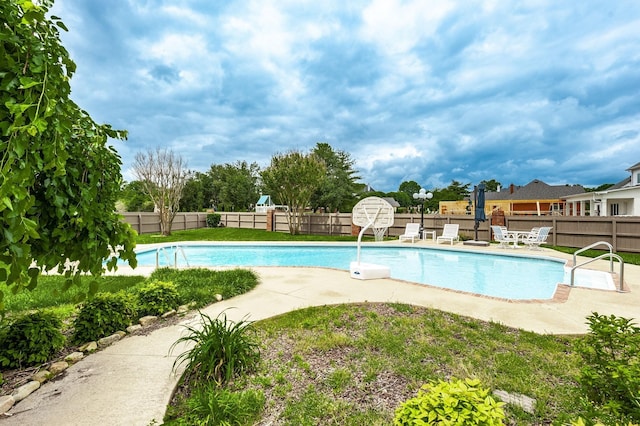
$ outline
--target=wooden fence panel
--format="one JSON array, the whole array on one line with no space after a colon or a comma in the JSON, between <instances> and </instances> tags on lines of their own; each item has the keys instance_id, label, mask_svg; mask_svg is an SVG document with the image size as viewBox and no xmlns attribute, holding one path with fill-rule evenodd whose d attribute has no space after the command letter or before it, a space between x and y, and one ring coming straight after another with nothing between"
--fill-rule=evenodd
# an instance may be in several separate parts
<instances>
[{"instance_id":1,"label":"wooden fence panel","mask_svg":"<svg viewBox=\"0 0 640 426\"><path fill-rule=\"evenodd\" d=\"M615 251L634 252L640 253L640 217L591 217L506 215L505 219L507 227L514 230L529 230L534 227L553 226L548 242L555 245L580 248L599 241L605 241L613 245ZM300 233L310 234L345 236L352 235L351 213L335 213L333 214L305 214ZM475 239L474 218L470 215L427 215L423 218L425 230L435 230L437 235L441 234L445 223L456 223L460 225L459 235L464 239ZM239 212L219 212L222 225L227 227L266 230L267 213ZM135 213L123 213L124 221L130 224L139 233L160 233L158 213ZM173 230L192 229L206 227L206 213L179 213L174 221ZM393 226L388 229L386 235L393 238L403 234L407 223L419 223L421 219L419 214L395 214ZM274 215L273 228L275 232L289 233L286 213L278 211ZM487 221L478 223L478 240L489 241L491 234L490 229L491 217L487 217ZM366 235L373 235L373 230L367 230Z\"/></svg>"}]
</instances>

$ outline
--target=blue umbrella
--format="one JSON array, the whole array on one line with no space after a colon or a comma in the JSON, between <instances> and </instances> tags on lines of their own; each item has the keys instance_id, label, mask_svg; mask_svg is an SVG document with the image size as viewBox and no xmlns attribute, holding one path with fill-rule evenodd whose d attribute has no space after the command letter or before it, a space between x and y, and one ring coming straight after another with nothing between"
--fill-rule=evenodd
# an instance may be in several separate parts
<instances>
[{"instance_id":1,"label":"blue umbrella","mask_svg":"<svg viewBox=\"0 0 640 426\"><path fill-rule=\"evenodd\" d=\"M475 219L476 223L480 221L486 221L485 208L485 183L481 183L476 187L476 191L475 215Z\"/></svg>"},{"instance_id":2,"label":"blue umbrella","mask_svg":"<svg viewBox=\"0 0 640 426\"><path fill-rule=\"evenodd\" d=\"M474 188L475 206L475 227L474 225L475 233L475 240L478 241L478 229L480 221L484 222L486 220L485 209L485 183L481 183L476 187Z\"/></svg>"}]
</instances>

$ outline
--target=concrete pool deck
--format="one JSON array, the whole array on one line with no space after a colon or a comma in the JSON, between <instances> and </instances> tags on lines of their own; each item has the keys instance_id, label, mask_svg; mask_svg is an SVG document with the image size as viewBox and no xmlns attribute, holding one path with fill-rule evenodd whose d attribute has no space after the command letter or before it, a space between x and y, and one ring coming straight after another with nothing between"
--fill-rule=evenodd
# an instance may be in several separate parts
<instances>
[{"instance_id":1,"label":"concrete pool deck","mask_svg":"<svg viewBox=\"0 0 640 426\"><path fill-rule=\"evenodd\" d=\"M508 326L545 334L579 334L587 331L586 317L593 312L638 319L640 312L640 266L625 265L625 282L630 291L625 293L577 288L570 289L565 301L516 302L483 297L390 279L362 280L351 279L348 271L318 268L282 267L251 268L260 276L260 284L251 292L209 306L201 311L213 318L227 308L227 316L233 320L243 319L259 320L305 307L358 302L400 302L437 309L483 320L498 322ZM10 417L0 418L0 425L83 425L89 423L104 425L147 425L160 423L178 378L172 371L173 361L183 350L180 346L170 355L169 348L183 333L185 324L194 324L195 316L189 315L179 324L165 327L144 335L132 335L74 364L58 379L45 383L29 397L18 403L9 411ZM460 243L453 246L440 243L439 248L446 249L547 256L570 260L572 256L550 250L532 251L522 248L517 250L467 246ZM119 274L149 274L153 268L121 268ZM608 267L608 262L600 261L588 267L605 271ZM432 242L417 242L415 246L437 246Z\"/></svg>"}]
</instances>

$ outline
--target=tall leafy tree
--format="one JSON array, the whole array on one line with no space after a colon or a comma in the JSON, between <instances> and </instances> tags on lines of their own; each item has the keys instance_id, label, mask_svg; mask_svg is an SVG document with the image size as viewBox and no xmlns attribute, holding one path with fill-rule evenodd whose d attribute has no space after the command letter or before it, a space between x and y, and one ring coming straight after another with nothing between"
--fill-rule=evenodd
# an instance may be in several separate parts
<instances>
[{"instance_id":1,"label":"tall leafy tree","mask_svg":"<svg viewBox=\"0 0 640 426\"><path fill-rule=\"evenodd\" d=\"M399 187L399 191L402 192L406 193L411 199L413 199L413 195L414 193L418 193L421 188L420 184L414 181L405 181L401 183Z\"/></svg>"},{"instance_id":2,"label":"tall leafy tree","mask_svg":"<svg viewBox=\"0 0 640 426\"><path fill-rule=\"evenodd\" d=\"M143 183L139 181L132 181L124 185L119 199L124 205L126 211L131 212L152 212L154 209L154 205L144 191Z\"/></svg>"},{"instance_id":3,"label":"tall leafy tree","mask_svg":"<svg viewBox=\"0 0 640 426\"><path fill-rule=\"evenodd\" d=\"M415 200L410 196L406 193L402 191L399 191L395 192L391 192L387 194L387 196L392 198L400 204L400 206L405 207L409 207L413 205Z\"/></svg>"},{"instance_id":4,"label":"tall leafy tree","mask_svg":"<svg viewBox=\"0 0 640 426\"><path fill-rule=\"evenodd\" d=\"M130 227L119 220L115 207L122 181L120 160L113 148L107 145L109 138L126 139L126 132L112 129L109 125L96 123L89 115L70 99L70 80L76 67L60 40L59 29L67 30L59 18L46 16L53 1L3 0L0 4L0 229L0 280L14 290L23 287L35 288L41 270L57 269L68 276L67 285L80 282L80 273L102 274L105 269L116 269L118 256L135 266L134 233ZM3 297L0 292L0 310Z\"/></svg>"},{"instance_id":5,"label":"tall leafy tree","mask_svg":"<svg viewBox=\"0 0 640 426\"><path fill-rule=\"evenodd\" d=\"M439 200L453 201L462 200L469 195L471 183L463 184L453 179L451 183L448 187L438 191L438 196Z\"/></svg>"},{"instance_id":6,"label":"tall leafy tree","mask_svg":"<svg viewBox=\"0 0 640 426\"><path fill-rule=\"evenodd\" d=\"M170 235L173 221L179 209L183 189L188 176L188 171L181 156L176 154L171 150L158 148L154 150L136 153L133 171L141 182L145 192L150 198L154 205L155 209L159 214L161 233L166 236Z\"/></svg>"},{"instance_id":7,"label":"tall leafy tree","mask_svg":"<svg viewBox=\"0 0 640 426\"><path fill-rule=\"evenodd\" d=\"M326 173L326 168L323 161L313 154L304 154L298 151L291 151L285 154L278 154L272 157L270 166L263 170L261 174L266 193L270 194L278 204L288 205L287 217L290 233L294 235L300 233L300 228L304 212L309 205L312 196L322 183Z\"/></svg>"},{"instance_id":8,"label":"tall leafy tree","mask_svg":"<svg viewBox=\"0 0 640 426\"><path fill-rule=\"evenodd\" d=\"M259 197L258 181L260 174L259 167L256 162L249 164L245 161L238 161L232 164L217 165L211 166L211 172L214 185L218 190L220 204L224 206L226 210L239 211L248 211L257 201Z\"/></svg>"},{"instance_id":9,"label":"tall leafy tree","mask_svg":"<svg viewBox=\"0 0 640 426\"><path fill-rule=\"evenodd\" d=\"M313 209L322 207L330 211L340 210L346 207L354 204L356 189L355 181L359 178L353 168L354 162L348 153L340 150L336 151L327 143L318 143L311 153L324 162L326 169L326 174L319 187L313 194L310 202Z\"/></svg>"},{"instance_id":10,"label":"tall leafy tree","mask_svg":"<svg viewBox=\"0 0 640 426\"><path fill-rule=\"evenodd\" d=\"M480 182L485 184L485 190L488 191L497 191L497 190L499 186L500 188L501 184L500 182L495 180L495 179L488 180L490 181L484 180Z\"/></svg>"},{"instance_id":11,"label":"tall leafy tree","mask_svg":"<svg viewBox=\"0 0 640 426\"><path fill-rule=\"evenodd\" d=\"M198 212L213 207L217 204L218 196L218 191L214 186L213 179L210 173L195 172L190 175L184 186L180 203L180 210L185 211Z\"/></svg>"}]
</instances>

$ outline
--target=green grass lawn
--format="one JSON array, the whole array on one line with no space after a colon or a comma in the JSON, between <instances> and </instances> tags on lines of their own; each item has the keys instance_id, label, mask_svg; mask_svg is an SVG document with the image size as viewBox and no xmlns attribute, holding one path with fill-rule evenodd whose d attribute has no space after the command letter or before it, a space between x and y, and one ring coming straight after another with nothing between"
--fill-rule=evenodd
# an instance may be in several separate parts
<instances>
[{"instance_id":1,"label":"green grass lawn","mask_svg":"<svg viewBox=\"0 0 640 426\"><path fill-rule=\"evenodd\" d=\"M169 236L164 236L157 234L142 234L137 236L137 244L145 244L167 242L190 241L356 241L358 237L350 236L338 236L308 235L304 234L298 235L292 235L288 233L276 232L268 232L263 230L232 228L205 228L183 231L175 231ZM365 237L369 240L373 240L373 237Z\"/></svg>"},{"instance_id":2,"label":"green grass lawn","mask_svg":"<svg viewBox=\"0 0 640 426\"><path fill-rule=\"evenodd\" d=\"M581 362L571 347L576 337L541 335L431 309L401 304L358 304L306 308L255 323L262 359L257 371L234 381L223 389L233 395L260 395L241 410L259 413L258 417L280 425L391 425L395 408L403 401L413 396L423 384L440 379L461 378L479 378L484 387L525 395L536 400L535 411L532 415L516 405L505 406L509 425L567 424L587 409L581 402L577 378ZM183 385L180 398L169 407L165 424L197 424L207 416L221 416L220 390L209 383L190 382Z\"/></svg>"}]
</instances>

